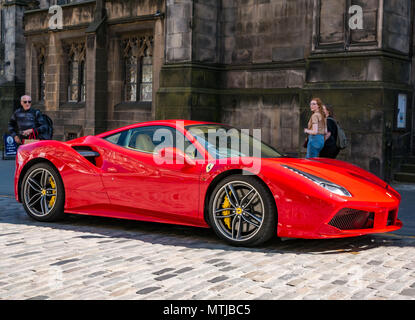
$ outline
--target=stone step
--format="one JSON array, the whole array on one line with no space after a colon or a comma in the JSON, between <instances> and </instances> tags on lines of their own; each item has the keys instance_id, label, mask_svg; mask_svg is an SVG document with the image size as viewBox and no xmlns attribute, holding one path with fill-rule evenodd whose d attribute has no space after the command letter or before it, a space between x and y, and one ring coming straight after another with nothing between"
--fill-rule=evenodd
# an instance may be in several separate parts
<instances>
[{"instance_id":1,"label":"stone step","mask_svg":"<svg viewBox=\"0 0 415 320\"><path fill-rule=\"evenodd\" d=\"M415 173L413 173L399 172L395 174L395 180L399 182L415 183Z\"/></svg>"},{"instance_id":2,"label":"stone step","mask_svg":"<svg viewBox=\"0 0 415 320\"><path fill-rule=\"evenodd\" d=\"M410 173L415 173L415 164L403 164L401 167L401 172Z\"/></svg>"}]
</instances>

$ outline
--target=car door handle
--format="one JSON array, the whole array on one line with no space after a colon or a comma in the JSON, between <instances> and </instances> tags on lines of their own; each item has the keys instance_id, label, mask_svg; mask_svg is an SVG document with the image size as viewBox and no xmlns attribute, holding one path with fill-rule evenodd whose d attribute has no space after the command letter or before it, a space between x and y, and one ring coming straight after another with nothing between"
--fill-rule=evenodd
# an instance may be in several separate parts
<instances>
[{"instance_id":1,"label":"car door handle","mask_svg":"<svg viewBox=\"0 0 415 320\"><path fill-rule=\"evenodd\" d=\"M110 173L117 173L118 172L116 168L112 167L110 167L106 170Z\"/></svg>"}]
</instances>

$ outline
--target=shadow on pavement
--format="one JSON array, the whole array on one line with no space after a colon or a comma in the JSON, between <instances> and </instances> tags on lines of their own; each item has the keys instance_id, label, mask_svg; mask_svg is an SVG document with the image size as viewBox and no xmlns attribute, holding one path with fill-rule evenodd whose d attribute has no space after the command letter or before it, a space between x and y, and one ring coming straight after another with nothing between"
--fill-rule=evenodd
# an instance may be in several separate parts
<instances>
[{"instance_id":1,"label":"shadow on pavement","mask_svg":"<svg viewBox=\"0 0 415 320\"><path fill-rule=\"evenodd\" d=\"M232 251L261 252L271 255L287 253L302 254L357 254L362 251L383 247L393 246L398 247L415 246L415 237L402 236L391 234L383 234L369 235L352 238L316 240L292 239L283 239L276 238L257 248L235 247L228 245L218 238L211 229L182 226L100 217L85 216L69 214L63 221L56 223L46 223L36 221L27 216L21 205L16 203L10 211L0 210L0 224L19 224L85 233L84 237L78 235L73 238L92 239L102 239L102 243L107 242L125 240L137 240L149 243L188 248L195 248ZM0 237L8 234L0 233Z\"/></svg>"}]
</instances>

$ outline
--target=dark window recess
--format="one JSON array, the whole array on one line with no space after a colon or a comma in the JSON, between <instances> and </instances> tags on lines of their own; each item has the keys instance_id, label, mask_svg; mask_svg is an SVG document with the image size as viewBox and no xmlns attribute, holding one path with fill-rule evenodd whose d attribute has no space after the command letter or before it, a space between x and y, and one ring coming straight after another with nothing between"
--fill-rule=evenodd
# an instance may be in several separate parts
<instances>
[{"instance_id":1,"label":"dark window recess","mask_svg":"<svg viewBox=\"0 0 415 320\"><path fill-rule=\"evenodd\" d=\"M45 57L42 55L39 60L38 77L38 81L39 85L38 90L38 100L40 101L44 101L45 97Z\"/></svg>"},{"instance_id":2,"label":"dark window recess","mask_svg":"<svg viewBox=\"0 0 415 320\"><path fill-rule=\"evenodd\" d=\"M68 101L72 102L76 102L85 101L86 97L86 92L85 88L86 82L85 46L85 43L73 43L70 47L66 47L68 51Z\"/></svg>"},{"instance_id":3,"label":"dark window recess","mask_svg":"<svg viewBox=\"0 0 415 320\"><path fill-rule=\"evenodd\" d=\"M67 133L67 141L70 140L76 139L78 137L77 133Z\"/></svg>"}]
</instances>

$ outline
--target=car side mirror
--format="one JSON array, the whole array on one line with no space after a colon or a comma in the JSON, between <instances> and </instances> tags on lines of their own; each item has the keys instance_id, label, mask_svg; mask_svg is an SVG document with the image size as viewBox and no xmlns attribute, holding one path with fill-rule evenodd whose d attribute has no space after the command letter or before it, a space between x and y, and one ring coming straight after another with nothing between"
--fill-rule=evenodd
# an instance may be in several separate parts
<instances>
[{"instance_id":1,"label":"car side mirror","mask_svg":"<svg viewBox=\"0 0 415 320\"><path fill-rule=\"evenodd\" d=\"M187 155L181 150L177 148L173 147L167 147L159 150L157 154L158 158L159 164L172 164L181 165L194 166L196 163L192 158Z\"/></svg>"}]
</instances>

